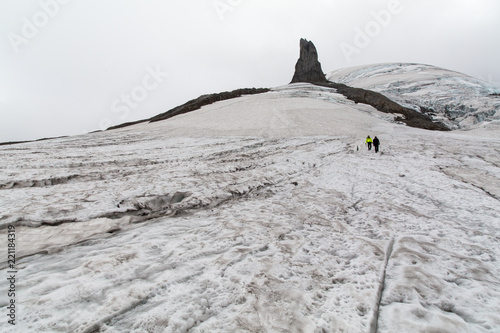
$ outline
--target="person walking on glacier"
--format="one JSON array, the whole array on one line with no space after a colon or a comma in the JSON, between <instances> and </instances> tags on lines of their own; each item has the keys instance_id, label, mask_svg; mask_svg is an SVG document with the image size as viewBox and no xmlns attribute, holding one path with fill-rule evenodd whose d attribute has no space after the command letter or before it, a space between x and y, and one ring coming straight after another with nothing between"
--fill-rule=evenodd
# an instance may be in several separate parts
<instances>
[{"instance_id":1,"label":"person walking on glacier","mask_svg":"<svg viewBox=\"0 0 500 333\"><path fill-rule=\"evenodd\" d=\"M373 145L375 149L375 153L378 153L379 149L380 142L378 138L377 137L376 135L373 139Z\"/></svg>"},{"instance_id":2,"label":"person walking on glacier","mask_svg":"<svg viewBox=\"0 0 500 333\"><path fill-rule=\"evenodd\" d=\"M370 136L367 136L365 143L368 145L368 150L371 150L372 146L372 142L373 142Z\"/></svg>"}]
</instances>

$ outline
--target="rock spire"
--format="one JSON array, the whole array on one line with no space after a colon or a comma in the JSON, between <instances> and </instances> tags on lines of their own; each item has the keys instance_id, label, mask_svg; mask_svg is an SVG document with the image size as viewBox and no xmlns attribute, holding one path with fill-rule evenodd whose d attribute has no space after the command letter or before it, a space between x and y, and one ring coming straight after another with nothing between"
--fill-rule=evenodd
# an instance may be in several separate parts
<instances>
[{"instance_id":1,"label":"rock spire","mask_svg":"<svg viewBox=\"0 0 500 333\"><path fill-rule=\"evenodd\" d=\"M318 60L318 54L316 49L313 43L304 39L300 39L300 57L297 62L295 68L295 72L293 77L291 83L300 82L319 83L328 82L325 77L325 75L322 70L320 62Z\"/></svg>"}]
</instances>

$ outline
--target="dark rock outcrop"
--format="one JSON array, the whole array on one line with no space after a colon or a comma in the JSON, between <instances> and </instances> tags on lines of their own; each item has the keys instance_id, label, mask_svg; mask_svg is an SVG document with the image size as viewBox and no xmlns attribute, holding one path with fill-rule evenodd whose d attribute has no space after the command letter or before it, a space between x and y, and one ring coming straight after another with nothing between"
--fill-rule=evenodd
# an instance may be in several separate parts
<instances>
[{"instance_id":1,"label":"dark rock outcrop","mask_svg":"<svg viewBox=\"0 0 500 333\"><path fill-rule=\"evenodd\" d=\"M320 62L318 60L318 54L316 49L313 43L304 39L300 39L300 57L297 62L295 68L295 72L293 77L291 83L302 82L315 83L328 82L325 77L325 75L322 70Z\"/></svg>"},{"instance_id":2,"label":"dark rock outcrop","mask_svg":"<svg viewBox=\"0 0 500 333\"><path fill-rule=\"evenodd\" d=\"M404 107L388 98L380 93L364 89L351 87L344 84L330 82L326 83L316 83L319 85L334 88L339 93L356 103L361 103L370 105L379 111L386 113L399 114L403 117L397 117L396 121L400 121L411 127L426 129L431 130L449 131L450 129L442 123L433 121L432 118L415 110L405 107Z\"/></svg>"},{"instance_id":3,"label":"dark rock outcrop","mask_svg":"<svg viewBox=\"0 0 500 333\"><path fill-rule=\"evenodd\" d=\"M327 80L321 68L321 64L318 60L318 53L313 43L304 39L300 39L300 57L297 62L294 75L291 83L300 82L304 82L334 88L339 93L345 96L356 103L362 103L370 105L382 112L402 115L395 119L408 125L408 126L432 130L449 130L444 124L437 122L433 122L431 117L415 110L404 107L377 92L359 88L354 88L343 84L331 82ZM266 88L249 88L245 89L238 89L230 92L226 92L204 95L189 101L168 111L148 119L131 122L108 128L113 129L132 125L143 122L154 122L168 119L178 115L197 110L206 105L221 101L239 97L243 95L259 94L271 90Z\"/></svg>"},{"instance_id":4,"label":"dark rock outcrop","mask_svg":"<svg viewBox=\"0 0 500 333\"><path fill-rule=\"evenodd\" d=\"M304 39L300 39L300 57L295 67L295 72L291 83L300 82L305 82L333 88L339 93L356 103L362 103L370 105L382 112L403 115L395 119L408 125L408 126L432 130L438 130L447 131L451 130L442 123L432 121L432 118L415 110L404 107L386 97L380 93L364 89L351 87L344 84L331 82L327 80L321 68L321 64L318 60L318 53L313 43Z\"/></svg>"},{"instance_id":5,"label":"dark rock outcrop","mask_svg":"<svg viewBox=\"0 0 500 333\"><path fill-rule=\"evenodd\" d=\"M0 142L0 146L8 145L12 145L19 144L35 142L51 140L63 138L69 137L67 136L60 136L58 137L54 137L38 139L34 140L18 141L4 142Z\"/></svg>"},{"instance_id":6,"label":"dark rock outcrop","mask_svg":"<svg viewBox=\"0 0 500 333\"><path fill-rule=\"evenodd\" d=\"M180 106L174 108L166 112L153 117L149 119L150 122L154 122L167 119L172 117L199 109L203 106L215 103L216 102L235 98L240 97L243 95L248 95L264 93L269 91L271 89L265 88L246 88L242 89L239 89L228 92L217 93L213 94L203 95L195 99L191 100L184 104Z\"/></svg>"},{"instance_id":7,"label":"dark rock outcrop","mask_svg":"<svg viewBox=\"0 0 500 333\"><path fill-rule=\"evenodd\" d=\"M197 110L206 105L212 104L216 102L239 97L246 95L258 94L270 91L268 88L244 88L226 92L203 95L195 99L189 101L182 105L173 108L165 112L148 119L125 123L108 128L107 130L109 130L126 127L140 123L149 122L155 122L168 119L178 115Z\"/></svg>"}]
</instances>

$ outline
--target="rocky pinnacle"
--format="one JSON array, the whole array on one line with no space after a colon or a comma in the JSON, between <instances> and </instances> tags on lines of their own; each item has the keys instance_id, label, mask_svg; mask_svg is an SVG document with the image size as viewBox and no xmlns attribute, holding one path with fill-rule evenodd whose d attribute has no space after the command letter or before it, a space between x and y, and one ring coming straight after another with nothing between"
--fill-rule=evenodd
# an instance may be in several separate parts
<instances>
[{"instance_id":1,"label":"rocky pinnacle","mask_svg":"<svg viewBox=\"0 0 500 333\"><path fill-rule=\"evenodd\" d=\"M297 62L295 68L295 72L293 77L291 83L299 82L320 83L327 82L325 75L322 70L320 62L318 60L318 54L314 45L311 41L307 41L306 39L300 39L300 57Z\"/></svg>"}]
</instances>

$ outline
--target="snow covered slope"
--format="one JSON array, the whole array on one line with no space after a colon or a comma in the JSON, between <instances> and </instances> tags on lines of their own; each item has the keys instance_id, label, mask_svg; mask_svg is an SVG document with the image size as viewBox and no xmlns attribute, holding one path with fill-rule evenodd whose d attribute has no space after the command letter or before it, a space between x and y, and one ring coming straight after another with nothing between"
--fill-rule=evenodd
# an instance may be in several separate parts
<instances>
[{"instance_id":1,"label":"snow covered slope","mask_svg":"<svg viewBox=\"0 0 500 333\"><path fill-rule=\"evenodd\" d=\"M0 290L9 289L7 258L7 225L15 226L17 263L16 295L17 325L13 328L5 319L9 300L5 291L0 299L4 319L0 323L1 332L399 332L498 332L500 328L500 138L450 132L424 131L394 123L392 117L365 105L355 104L328 89L302 83L274 89L270 92L221 102L165 121L87 135L0 147L0 248ZM363 142L367 134L381 138L381 154L366 150Z\"/></svg>"},{"instance_id":2,"label":"snow covered slope","mask_svg":"<svg viewBox=\"0 0 500 333\"><path fill-rule=\"evenodd\" d=\"M326 77L331 81L342 83L352 86L376 91L403 105L429 114L436 120L442 121L451 128L471 129L485 122L500 122L500 88L494 86L478 79L459 73L428 65L403 63L389 63L385 64L368 65L346 68L331 72Z\"/></svg>"},{"instance_id":3,"label":"snow covered slope","mask_svg":"<svg viewBox=\"0 0 500 333\"><path fill-rule=\"evenodd\" d=\"M216 136L225 135L277 137L288 137L308 135L340 135L353 134L364 136L366 131L372 127L381 126L388 121L394 121L395 116L382 113L367 105L354 103L332 89L305 83L296 83L275 88L270 92L257 95L250 95L220 102L206 106L197 111L177 116L164 123L144 123L135 127L140 130L156 128L169 136Z\"/></svg>"}]
</instances>

